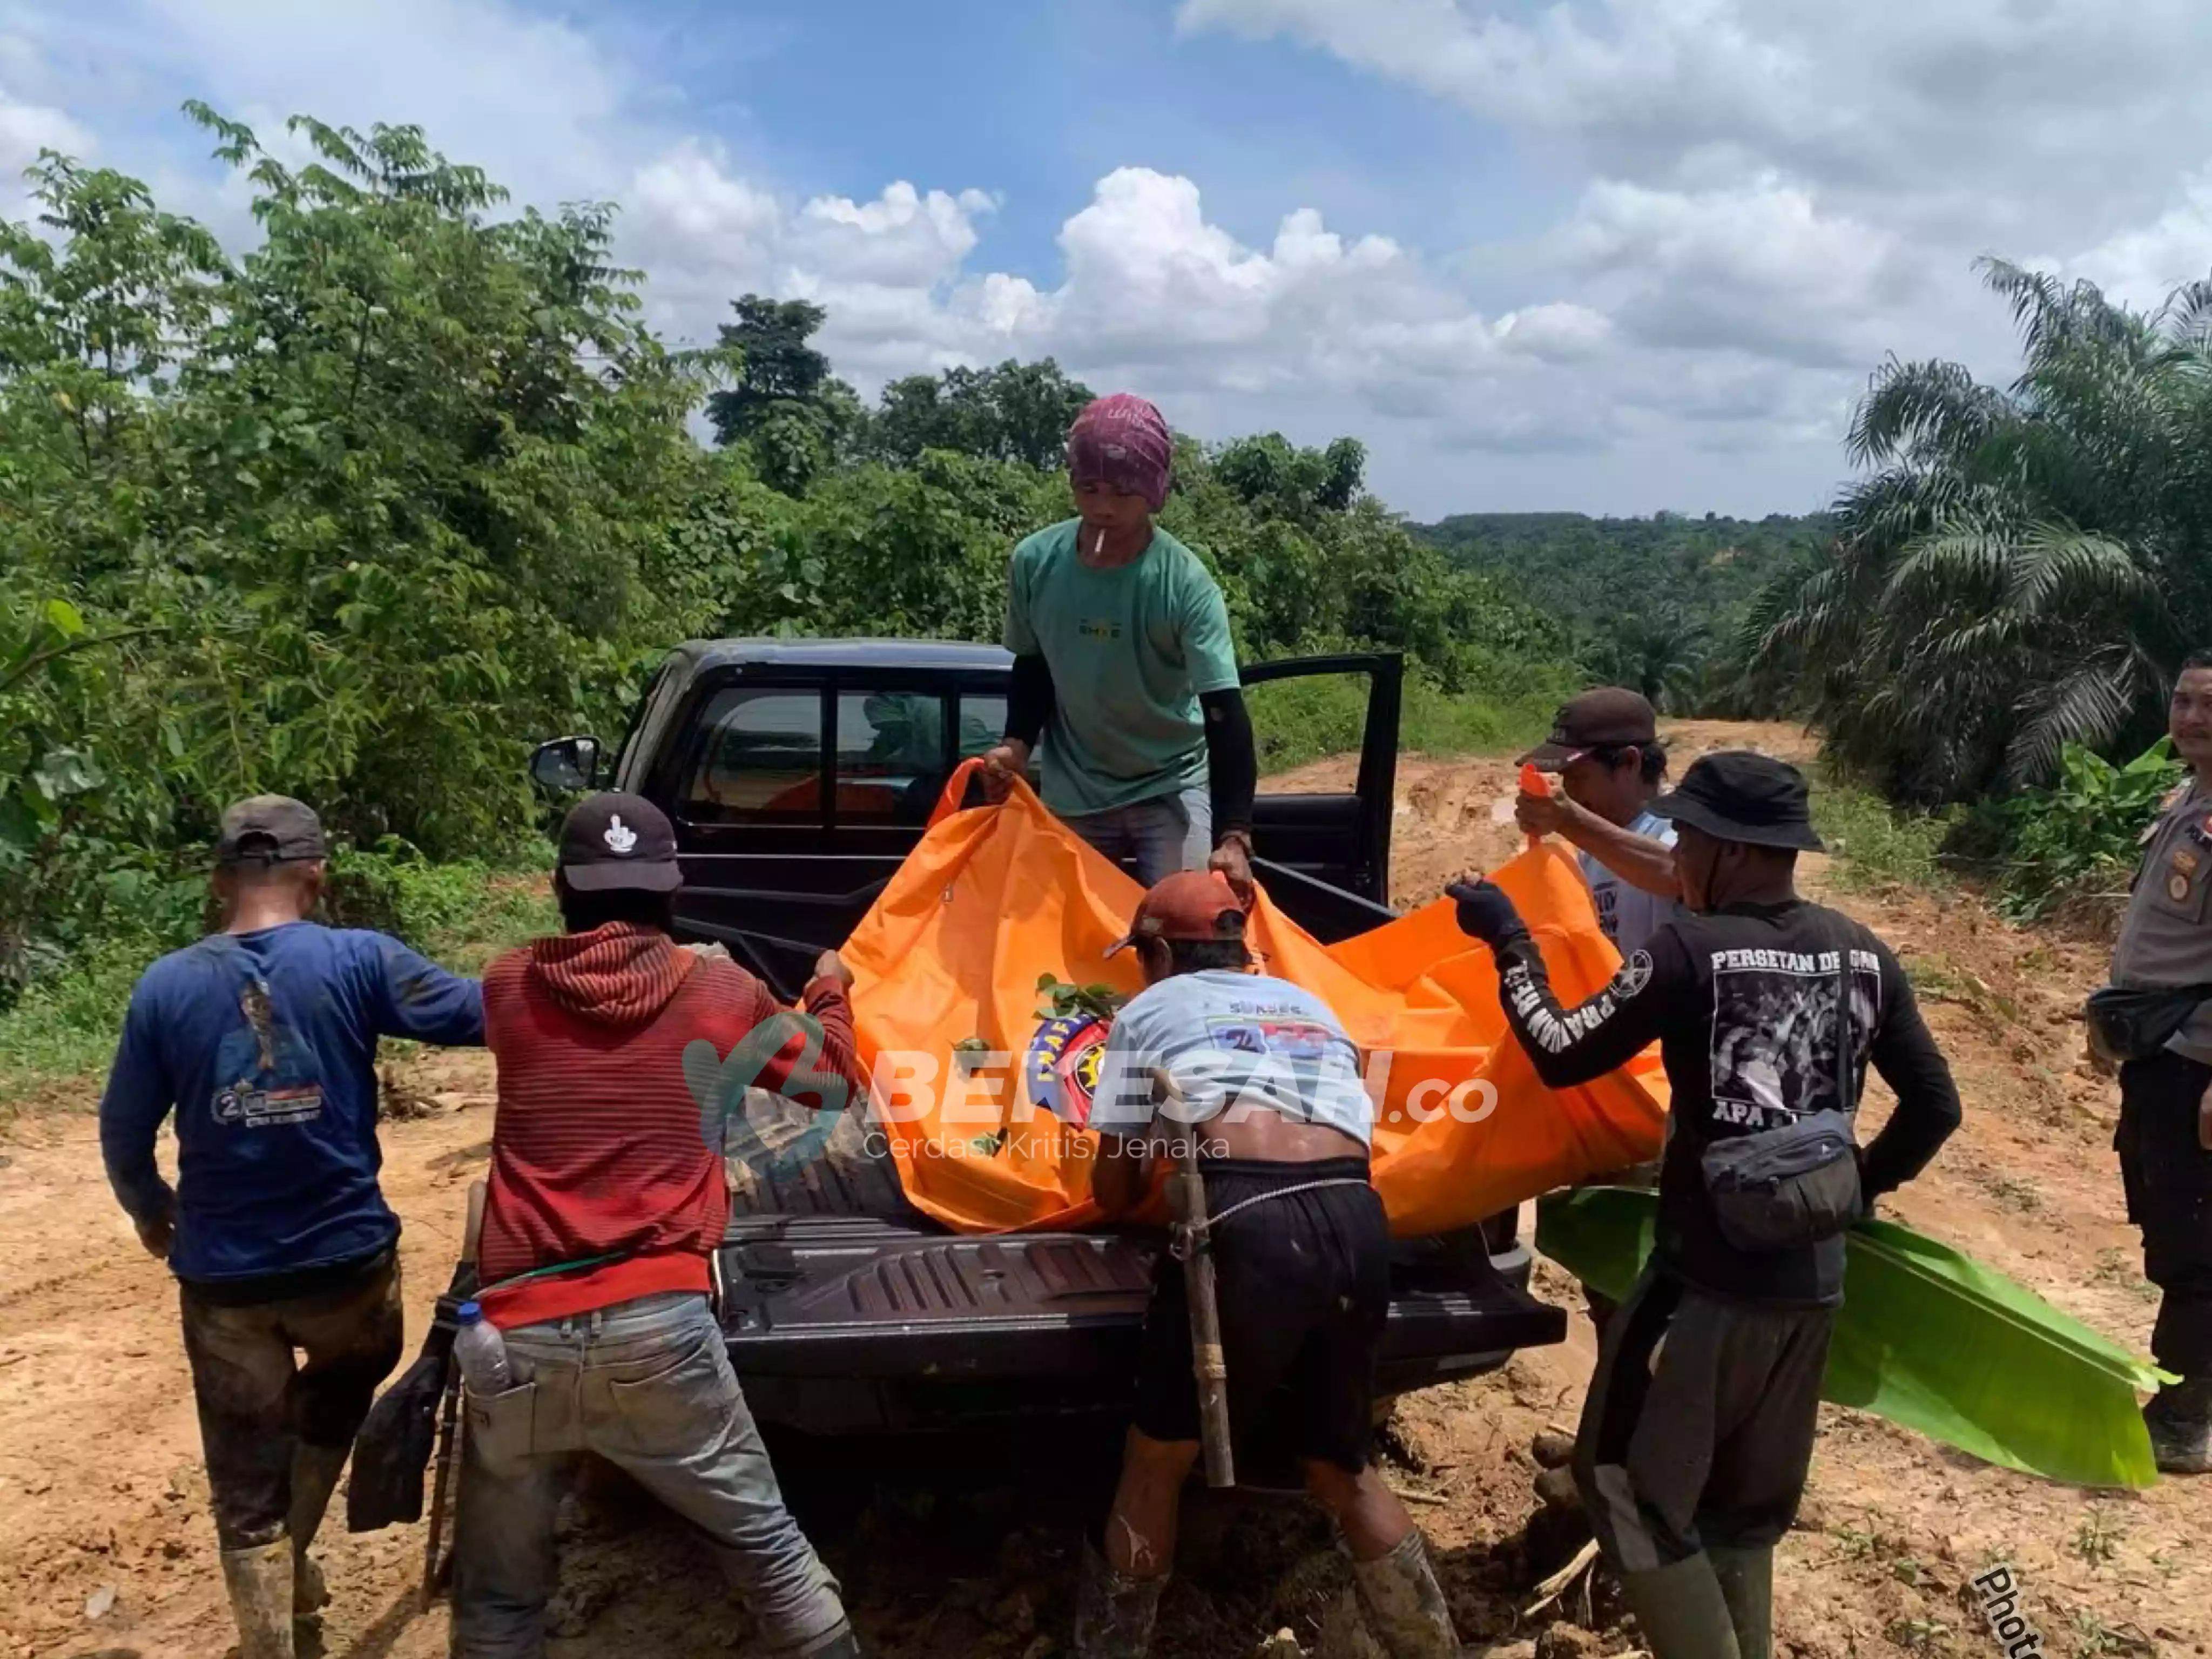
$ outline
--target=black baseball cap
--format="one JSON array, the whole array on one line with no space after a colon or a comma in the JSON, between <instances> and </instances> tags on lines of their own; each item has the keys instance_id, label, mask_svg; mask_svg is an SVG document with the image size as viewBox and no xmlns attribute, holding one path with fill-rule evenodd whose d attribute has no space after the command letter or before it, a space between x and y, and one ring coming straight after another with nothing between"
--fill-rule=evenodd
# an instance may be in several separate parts
<instances>
[{"instance_id":1,"label":"black baseball cap","mask_svg":"<svg viewBox=\"0 0 2212 1659\"><path fill-rule=\"evenodd\" d=\"M1705 756L1690 767L1676 789L1655 799L1649 809L1657 816L1698 829L1718 839L1759 846L1811 852L1826 850L1811 824L1808 784L1799 769L1778 759L1747 750L1730 750Z\"/></svg>"},{"instance_id":2,"label":"black baseball cap","mask_svg":"<svg viewBox=\"0 0 2212 1659\"><path fill-rule=\"evenodd\" d=\"M1531 763L1547 769L1560 769L1591 750L1633 746L1652 747L1658 743L1656 711L1650 701L1633 690L1619 687L1602 687L1580 693L1558 710L1548 740L1521 757L1520 763Z\"/></svg>"},{"instance_id":3,"label":"black baseball cap","mask_svg":"<svg viewBox=\"0 0 2212 1659\"><path fill-rule=\"evenodd\" d=\"M222 814L214 855L218 865L321 860L326 856L323 829L314 810L295 799L276 795L260 795L235 802Z\"/></svg>"},{"instance_id":4,"label":"black baseball cap","mask_svg":"<svg viewBox=\"0 0 2212 1659\"><path fill-rule=\"evenodd\" d=\"M650 802L633 793L609 792L589 796L568 813L561 832L558 867L569 889L581 893L618 890L672 891L681 884L675 834L666 816Z\"/></svg>"}]
</instances>

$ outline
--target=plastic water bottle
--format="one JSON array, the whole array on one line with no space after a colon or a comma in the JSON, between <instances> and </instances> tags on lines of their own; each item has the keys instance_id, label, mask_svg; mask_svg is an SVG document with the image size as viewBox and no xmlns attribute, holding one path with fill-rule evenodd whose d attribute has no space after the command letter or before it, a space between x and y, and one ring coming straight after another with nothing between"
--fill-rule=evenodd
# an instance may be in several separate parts
<instances>
[{"instance_id":1,"label":"plastic water bottle","mask_svg":"<svg viewBox=\"0 0 2212 1659\"><path fill-rule=\"evenodd\" d=\"M483 1317L480 1305L473 1301L463 1304L458 1310L459 1327L453 1348L466 1391L480 1398L504 1392L512 1386L511 1370L503 1339L498 1328Z\"/></svg>"}]
</instances>

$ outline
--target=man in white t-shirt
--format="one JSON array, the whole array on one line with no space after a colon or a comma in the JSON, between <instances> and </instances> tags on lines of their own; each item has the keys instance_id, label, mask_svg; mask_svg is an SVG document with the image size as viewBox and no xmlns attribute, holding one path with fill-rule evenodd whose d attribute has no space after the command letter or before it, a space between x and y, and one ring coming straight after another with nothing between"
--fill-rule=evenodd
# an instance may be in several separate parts
<instances>
[{"instance_id":1,"label":"man in white t-shirt","mask_svg":"<svg viewBox=\"0 0 2212 1659\"><path fill-rule=\"evenodd\" d=\"M1136 948L1148 987L1116 1015L1103 1051L1089 1125L1101 1135L1093 1194L1109 1216L1133 1210L1150 1191L1152 1158L1174 1156L1177 1139L1195 1135L1210 1226L1232 1429L1279 1410L1311 1493L1336 1520L1349 1548L1368 1626L1391 1659L1453 1659L1460 1650L1421 1534L1370 1461L1375 1358L1389 1306L1389 1228L1368 1170L1375 1121L1358 1050L1331 1008L1299 985L1250 972L1244 905L1219 872L1175 874L1150 889L1121 945ZM1183 1266L1164 1254L1141 1343L1137 1407L1102 1551L1086 1551L1074 1633L1076 1659L1143 1659L1173 1557L1180 1492L1202 1449Z\"/></svg>"},{"instance_id":2,"label":"man in white t-shirt","mask_svg":"<svg viewBox=\"0 0 2212 1659\"><path fill-rule=\"evenodd\" d=\"M1667 755L1657 737L1655 709L1644 697L1625 688L1597 688L1577 696L1559 711L1551 737L1522 759L1559 777L1560 789L1547 796L1522 793L1516 802L1516 821L1530 835L1557 834L1577 848L1602 929L1625 960L1632 958L1660 926L1682 914L1673 825L1649 811L1667 773Z\"/></svg>"}]
</instances>

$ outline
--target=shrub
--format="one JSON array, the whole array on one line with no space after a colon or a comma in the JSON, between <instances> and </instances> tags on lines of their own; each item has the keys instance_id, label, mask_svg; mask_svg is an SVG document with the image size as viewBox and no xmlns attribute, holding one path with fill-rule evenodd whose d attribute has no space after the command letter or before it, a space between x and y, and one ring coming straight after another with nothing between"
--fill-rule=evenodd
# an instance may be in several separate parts
<instances>
[{"instance_id":1,"label":"shrub","mask_svg":"<svg viewBox=\"0 0 2212 1659\"><path fill-rule=\"evenodd\" d=\"M2028 791L2008 802L2001 812L2006 835L2002 880L2004 908L2023 920L2041 915L2092 889L2124 882L2135 863L2143 832L2154 822L2166 799L2185 775L2185 769L2172 756L2170 740L2164 738L2125 765L2116 766L2082 745L2068 744L2062 753L2059 781L2049 787Z\"/></svg>"}]
</instances>

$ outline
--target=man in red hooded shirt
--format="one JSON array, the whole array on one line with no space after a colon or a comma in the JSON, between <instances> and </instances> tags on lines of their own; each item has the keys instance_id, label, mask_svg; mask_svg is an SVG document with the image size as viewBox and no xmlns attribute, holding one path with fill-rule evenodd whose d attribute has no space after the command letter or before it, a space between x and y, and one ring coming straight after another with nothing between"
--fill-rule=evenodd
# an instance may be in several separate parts
<instances>
[{"instance_id":1,"label":"man in red hooded shirt","mask_svg":"<svg viewBox=\"0 0 2212 1659\"><path fill-rule=\"evenodd\" d=\"M717 1545L751 1608L768 1651L809 1659L856 1659L860 1652L832 1577L789 1515L709 1306L710 1258L729 1216L720 1127L751 1084L835 1111L866 1088L854 1054L848 972L835 952L824 952L797 1012L781 1009L763 983L732 963L678 947L671 938L671 896L681 879L669 820L641 797L609 793L586 799L565 821L555 888L567 931L501 957L484 975L485 1040L498 1062L498 1107L479 1259L483 1314L504 1335L511 1387L468 1402L470 1428L457 1526L452 1651L465 1659L532 1659L544 1652L544 1611L555 1582L554 1520L560 1468L571 1453L591 1450L619 1466Z\"/></svg>"}]
</instances>

